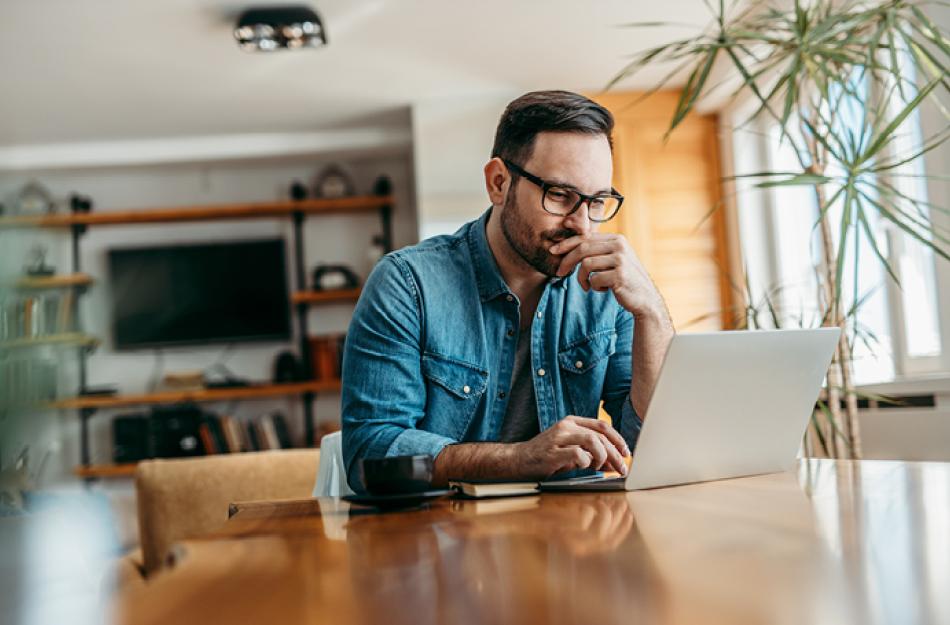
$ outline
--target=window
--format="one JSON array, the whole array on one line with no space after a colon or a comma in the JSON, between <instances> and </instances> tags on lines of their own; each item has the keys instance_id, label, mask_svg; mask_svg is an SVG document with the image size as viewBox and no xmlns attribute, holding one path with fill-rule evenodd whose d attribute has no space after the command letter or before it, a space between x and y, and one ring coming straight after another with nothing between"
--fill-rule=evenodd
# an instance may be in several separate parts
<instances>
[{"instance_id":1,"label":"window","mask_svg":"<svg viewBox=\"0 0 950 625\"><path fill-rule=\"evenodd\" d=\"M935 256L930 249L871 210L867 214L877 246L901 280L900 288L889 278L865 232L851 235L846 254L842 285L842 305L847 311L856 306L856 323L849 329L853 339L855 383L860 384L888 381L896 376L948 369L941 345ZM780 327L815 327L820 325L819 284L816 268L821 260L820 232L816 226L819 206L812 186L781 186L755 190L754 181L739 179L736 183L736 203L739 240L753 302L760 311L759 323L773 326L771 306ZM730 135L733 170L737 175L759 171L801 171L801 164L789 142L780 140L780 129L774 120L760 119L740 127L748 118L751 103L724 112L722 125L736 129ZM882 183L890 184L906 196L927 201L920 159L893 171ZM891 150L905 157L920 151L921 135L919 119L912 117L899 129ZM858 134L865 115L860 99L844 98L836 113L837 124ZM828 210L836 243L842 207L840 199ZM929 222L929 215L908 204L903 210L914 211L923 222Z\"/></svg>"}]
</instances>

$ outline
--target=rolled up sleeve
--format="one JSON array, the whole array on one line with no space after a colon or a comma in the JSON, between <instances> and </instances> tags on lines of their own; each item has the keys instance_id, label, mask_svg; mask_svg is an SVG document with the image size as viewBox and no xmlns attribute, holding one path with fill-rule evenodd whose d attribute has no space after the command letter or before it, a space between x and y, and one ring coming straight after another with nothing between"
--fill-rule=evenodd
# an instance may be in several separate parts
<instances>
[{"instance_id":1,"label":"rolled up sleeve","mask_svg":"<svg viewBox=\"0 0 950 625\"><path fill-rule=\"evenodd\" d=\"M359 460L401 455L427 454L436 457L446 445L457 441L416 427L424 415L426 392L421 367L421 341L423 322L418 288L410 271L398 257L388 254L377 265L367 280L350 325L344 349L342 380L342 420L343 454L349 485L355 492L364 492L359 476Z\"/></svg>"},{"instance_id":2,"label":"rolled up sleeve","mask_svg":"<svg viewBox=\"0 0 950 625\"><path fill-rule=\"evenodd\" d=\"M632 380L632 349L635 322L633 316L625 310L619 309L616 321L617 340L615 352L610 358L604 384L602 397L604 409L612 418L613 427L618 431L627 443L630 449L634 449L642 427L642 420L632 405L629 393Z\"/></svg>"}]
</instances>

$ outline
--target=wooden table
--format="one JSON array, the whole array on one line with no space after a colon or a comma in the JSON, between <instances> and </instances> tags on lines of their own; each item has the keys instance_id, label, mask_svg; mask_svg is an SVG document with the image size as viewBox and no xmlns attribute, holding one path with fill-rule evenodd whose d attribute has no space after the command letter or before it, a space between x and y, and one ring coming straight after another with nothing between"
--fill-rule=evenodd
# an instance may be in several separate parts
<instances>
[{"instance_id":1,"label":"wooden table","mask_svg":"<svg viewBox=\"0 0 950 625\"><path fill-rule=\"evenodd\" d=\"M357 623L470 624L563 623L803 624L950 623L950 463L811 461L801 463L797 472L630 493L565 494L485 501L443 500L424 510L377 514L330 499L241 505L219 534L181 545L179 562L119 605L119 623Z\"/></svg>"}]
</instances>

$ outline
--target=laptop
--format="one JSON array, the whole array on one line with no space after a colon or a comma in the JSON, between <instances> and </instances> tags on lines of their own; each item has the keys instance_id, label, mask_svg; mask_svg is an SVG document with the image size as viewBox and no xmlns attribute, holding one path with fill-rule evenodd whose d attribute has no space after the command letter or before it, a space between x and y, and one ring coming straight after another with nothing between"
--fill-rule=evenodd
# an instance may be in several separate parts
<instances>
[{"instance_id":1,"label":"laptop","mask_svg":"<svg viewBox=\"0 0 950 625\"><path fill-rule=\"evenodd\" d=\"M585 477L540 483L542 491L593 490L636 490L785 471L794 467L800 444L841 331L837 328L737 331L675 335L668 349L626 478Z\"/></svg>"}]
</instances>

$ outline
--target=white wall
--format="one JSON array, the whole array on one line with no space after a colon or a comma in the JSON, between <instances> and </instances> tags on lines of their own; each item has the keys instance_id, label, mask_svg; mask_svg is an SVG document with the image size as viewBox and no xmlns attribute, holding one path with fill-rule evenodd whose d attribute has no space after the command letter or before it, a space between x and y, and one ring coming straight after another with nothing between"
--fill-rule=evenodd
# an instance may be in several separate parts
<instances>
[{"instance_id":1,"label":"white wall","mask_svg":"<svg viewBox=\"0 0 950 625\"><path fill-rule=\"evenodd\" d=\"M409 149L336 159L326 156L126 167L90 168L0 173L0 198L7 200L29 179L39 180L59 198L75 191L92 197L97 211L285 199L290 181L297 178L311 185L321 169L329 162L343 162L353 174L359 193L370 193L376 176L384 174L392 178L396 200L393 224L396 248L416 242L417 234L412 164ZM291 221L287 219L107 227L91 228L82 240L81 268L98 280L81 302L80 312L86 331L102 338L104 342L88 360L88 385L117 385L122 393L144 392L158 362L154 351L116 352L111 339L111 309L106 256L109 248L283 236L288 242L289 285L294 289ZM305 226L305 257L308 270L321 261L348 264L364 279L372 266L366 254L373 236L379 232L379 216L370 212L365 215L310 217ZM63 452L51 456L42 483L66 481L73 466L79 462L78 418L75 411L56 413L30 415L29 420L4 428L3 457L9 460L25 441L32 442L35 454L52 446ZM233 345L224 361L237 374L252 380L270 380L274 355L285 349L297 350L295 341ZM274 409L286 413L299 443L303 441L302 409L300 399L272 400L208 405L208 409L248 418ZM163 348L164 372L203 369L218 360L227 346ZM311 334L346 332L353 304L312 306L309 321ZM21 254L35 240L42 239L55 248L51 260L60 272L70 272L68 232L19 232L16 240ZM92 462L111 462L110 412L101 412L92 422ZM328 394L317 398L313 411L319 422L339 422L339 394ZM72 351L61 351L63 396L75 394L76 357ZM5 263L18 264L17 255L4 254ZM140 407L131 407L120 412L137 412Z\"/></svg>"},{"instance_id":2,"label":"white wall","mask_svg":"<svg viewBox=\"0 0 950 625\"><path fill-rule=\"evenodd\" d=\"M512 92L456 98L431 99L414 104L412 108L412 130L420 239L435 235L454 232L460 225L479 216L490 204L484 182L483 168L490 157L496 126L508 102L522 94Z\"/></svg>"}]
</instances>

